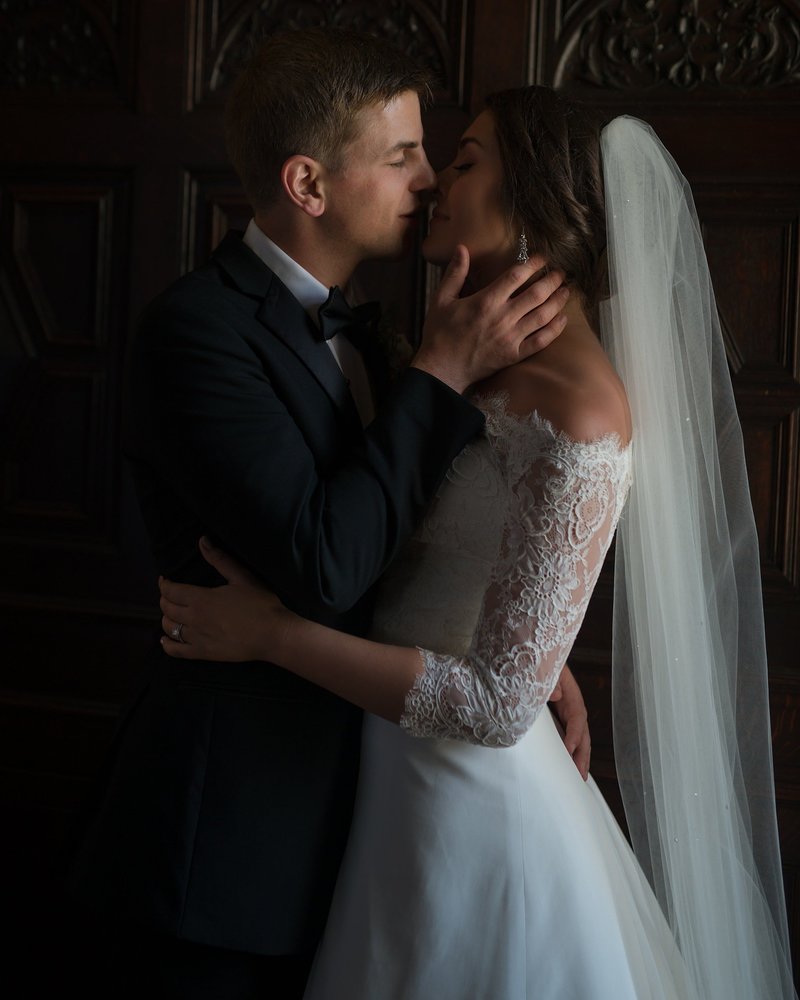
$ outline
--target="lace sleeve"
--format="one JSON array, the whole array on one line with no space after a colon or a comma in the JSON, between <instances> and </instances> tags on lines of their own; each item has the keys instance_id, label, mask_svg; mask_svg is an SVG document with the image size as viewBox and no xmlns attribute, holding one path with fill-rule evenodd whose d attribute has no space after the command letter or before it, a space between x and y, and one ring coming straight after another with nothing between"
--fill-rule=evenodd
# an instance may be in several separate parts
<instances>
[{"instance_id":1,"label":"lace sleeve","mask_svg":"<svg viewBox=\"0 0 800 1000\"><path fill-rule=\"evenodd\" d=\"M464 658L420 649L424 668L407 695L400 725L412 735L453 739L495 747L514 745L529 729L552 692L575 639L614 532L628 486L628 453L613 436L583 445L555 432L550 443L525 463L525 472L509 484L508 506L498 554L469 649Z\"/></svg>"}]
</instances>

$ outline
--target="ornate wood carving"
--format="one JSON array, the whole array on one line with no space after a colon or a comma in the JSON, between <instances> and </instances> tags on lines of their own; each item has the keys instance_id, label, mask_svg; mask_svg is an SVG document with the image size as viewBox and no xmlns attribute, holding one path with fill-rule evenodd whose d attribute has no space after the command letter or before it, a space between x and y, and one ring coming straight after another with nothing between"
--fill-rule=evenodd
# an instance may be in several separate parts
<instances>
[{"instance_id":1,"label":"ornate wood carving","mask_svg":"<svg viewBox=\"0 0 800 1000\"><path fill-rule=\"evenodd\" d=\"M338 27L367 32L386 38L433 71L441 84L437 97L456 102L461 100L463 54L461 50L465 0L441 0L436 4L419 0L375 0L369 3L354 3L349 0L335 0L288 3L283 0L245 0L236 4L219 0L198 0L194 70L190 84L190 106L206 101L217 102L245 61L255 41L278 30L314 27Z\"/></svg>"},{"instance_id":2,"label":"ornate wood carving","mask_svg":"<svg viewBox=\"0 0 800 1000\"><path fill-rule=\"evenodd\" d=\"M5 0L0 6L0 89L18 92L18 96L36 91L50 93L122 93L130 84L130 51L133 5L116 3L112 0L91 3L60 0Z\"/></svg>"},{"instance_id":3,"label":"ornate wood carving","mask_svg":"<svg viewBox=\"0 0 800 1000\"><path fill-rule=\"evenodd\" d=\"M575 83L612 90L646 90L658 87L684 92L700 88L766 89L800 84L800 18L793 5L765 0L609 0L601 4L572 4L557 31L561 56L555 76L555 84Z\"/></svg>"}]
</instances>

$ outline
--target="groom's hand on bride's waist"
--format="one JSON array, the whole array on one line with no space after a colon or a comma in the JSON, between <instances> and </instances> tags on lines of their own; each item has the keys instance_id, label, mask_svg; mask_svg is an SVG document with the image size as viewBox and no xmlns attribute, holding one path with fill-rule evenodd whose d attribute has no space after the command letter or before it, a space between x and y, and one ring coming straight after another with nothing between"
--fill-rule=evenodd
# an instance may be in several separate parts
<instances>
[{"instance_id":1,"label":"groom's hand on bride's waist","mask_svg":"<svg viewBox=\"0 0 800 1000\"><path fill-rule=\"evenodd\" d=\"M512 364L521 361L549 345L563 329L567 321L562 311L570 294L564 285L564 274L557 270L542 274L545 264L542 258L533 257L523 263L517 263L484 288L470 295L460 296L469 268L469 255L466 247L460 246L446 270L426 317L421 345L411 365L439 378L460 394L473 384Z\"/></svg>"},{"instance_id":2,"label":"groom's hand on bride's waist","mask_svg":"<svg viewBox=\"0 0 800 1000\"><path fill-rule=\"evenodd\" d=\"M563 741L575 764L584 780L588 779L591 745L587 711L581 691L569 667L565 665L550 699L549 704L558 722Z\"/></svg>"}]
</instances>

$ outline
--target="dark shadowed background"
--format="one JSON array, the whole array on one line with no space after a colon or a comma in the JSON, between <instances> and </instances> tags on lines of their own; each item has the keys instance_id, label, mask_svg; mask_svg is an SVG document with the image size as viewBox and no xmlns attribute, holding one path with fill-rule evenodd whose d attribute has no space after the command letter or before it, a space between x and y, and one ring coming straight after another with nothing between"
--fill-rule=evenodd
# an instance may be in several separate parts
<instances>
[{"instance_id":1,"label":"dark shadowed background","mask_svg":"<svg viewBox=\"0 0 800 1000\"><path fill-rule=\"evenodd\" d=\"M778 806L791 930L797 954L800 925L800 342L798 331L800 236L800 2L638 0L335 0L290 3L277 0L1 0L0 7L0 495L0 879L4 916L20 933L20 955L35 938L40 943L26 967L57 984L77 942L93 931L60 897L54 877L55 860L111 738L119 709L135 688L158 617L155 572L119 445L123 361L140 308L180 274L203 260L228 228L245 226L250 213L224 155L221 112L227 90L253 39L281 27L332 23L385 35L435 69L441 82L425 119L430 159L441 166L488 91L535 81L567 89L610 112L631 112L652 123L693 184L714 280L742 424L762 553ZM589 704L594 746L593 772L613 804L617 804L610 720L610 571L606 569L571 661ZM417 261L364 268L363 282L414 335L436 275Z\"/></svg>"}]
</instances>

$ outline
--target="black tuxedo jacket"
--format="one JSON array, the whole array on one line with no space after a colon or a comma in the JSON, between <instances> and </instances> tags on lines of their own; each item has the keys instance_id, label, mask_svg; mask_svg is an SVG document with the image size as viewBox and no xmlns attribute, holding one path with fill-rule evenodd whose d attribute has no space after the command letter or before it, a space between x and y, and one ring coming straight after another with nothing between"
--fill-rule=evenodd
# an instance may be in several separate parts
<instances>
[{"instance_id":1,"label":"black tuxedo jacket","mask_svg":"<svg viewBox=\"0 0 800 1000\"><path fill-rule=\"evenodd\" d=\"M413 528L455 455L482 426L481 413L437 380L412 369L388 385L374 357L371 372L380 403L375 421L363 431L344 377L298 301L233 232L220 244L210 263L179 280L149 307L140 329L129 366L126 445L160 572L176 580L207 584L220 581L198 554L197 540L204 532L250 567L293 609L317 621L360 634L369 624L371 587ZM109 764L69 875L73 891L93 905L192 941L265 954L310 953L321 930L348 828L358 761L360 714L352 706L270 664L218 664L169 660L157 647L149 682L122 723Z\"/></svg>"}]
</instances>

